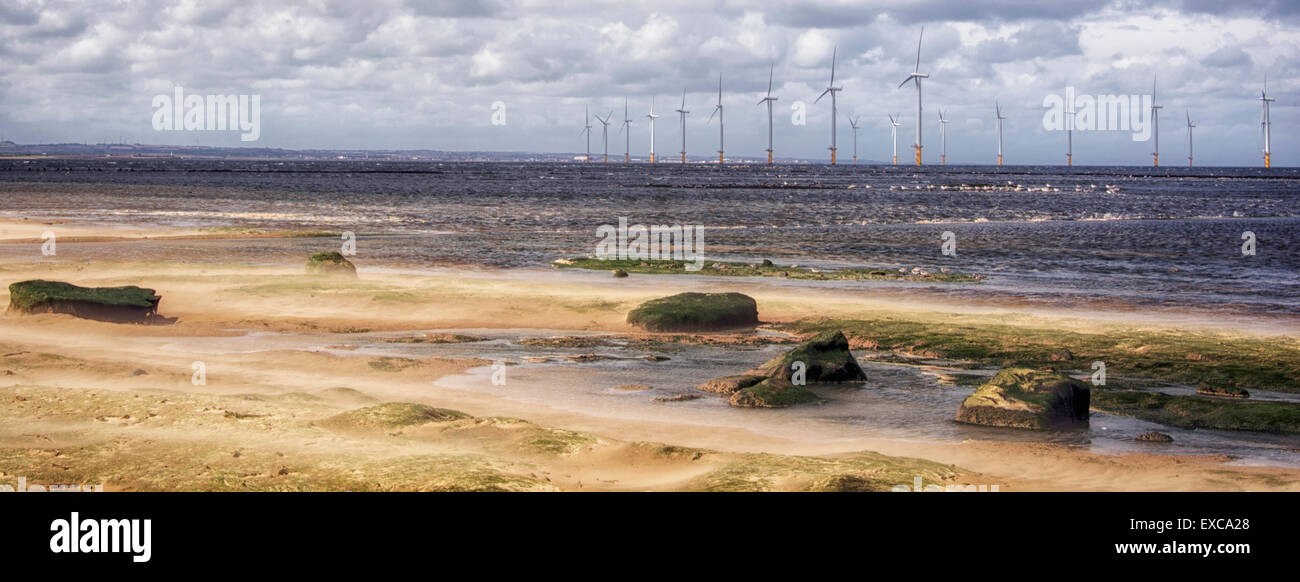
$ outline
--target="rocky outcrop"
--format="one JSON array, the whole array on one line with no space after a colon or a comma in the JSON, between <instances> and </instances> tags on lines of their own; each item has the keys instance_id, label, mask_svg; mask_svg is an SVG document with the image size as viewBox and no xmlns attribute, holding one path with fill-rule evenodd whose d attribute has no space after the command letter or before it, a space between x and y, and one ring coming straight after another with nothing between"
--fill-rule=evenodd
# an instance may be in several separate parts
<instances>
[{"instance_id":1,"label":"rocky outcrop","mask_svg":"<svg viewBox=\"0 0 1300 582\"><path fill-rule=\"evenodd\" d=\"M805 377L807 382L830 382L863 381L867 379L865 374L850 351L848 341L841 331L827 331L817 335L784 354L772 359L746 374L767 377L777 377L789 380L793 375L796 362L802 362L805 366Z\"/></svg>"},{"instance_id":2,"label":"rocky outcrop","mask_svg":"<svg viewBox=\"0 0 1300 582\"><path fill-rule=\"evenodd\" d=\"M31 280L14 283L9 286L10 297L9 312L26 314L47 313L61 313L92 320L120 323L141 323L168 321L158 315L157 310L161 298L154 290L133 286L109 287L82 287L63 282L39 280Z\"/></svg>"},{"instance_id":3,"label":"rocky outcrop","mask_svg":"<svg viewBox=\"0 0 1300 582\"><path fill-rule=\"evenodd\" d=\"M1001 371L987 383L981 386L961 404L956 419L960 422L990 426L1044 430L1088 427L1089 417L1090 385L1061 373L1040 371L1024 368L1009 368Z\"/></svg>"},{"instance_id":4,"label":"rocky outcrop","mask_svg":"<svg viewBox=\"0 0 1300 582\"><path fill-rule=\"evenodd\" d=\"M717 378L696 386L699 390L728 395L731 406L773 408L782 407L821 400L801 384L797 385L792 382L796 377L796 370L802 362L803 382L829 382L862 381L867 378L848 348L848 341L840 331L822 332L785 353L744 374Z\"/></svg>"},{"instance_id":5,"label":"rocky outcrop","mask_svg":"<svg viewBox=\"0 0 1300 582\"><path fill-rule=\"evenodd\" d=\"M1246 389L1228 386L1218 386L1200 385L1196 390L1198 394L1221 397L1234 398L1249 398L1249 393Z\"/></svg>"},{"instance_id":6,"label":"rocky outcrop","mask_svg":"<svg viewBox=\"0 0 1300 582\"><path fill-rule=\"evenodd\" d=\"M688 292L645 302L627 314L627 323L654 332L689 332L714 331L754 327L759 323L756 303L753 298L739 293L706 293Z\"/></svg>"},{"instance_id":7,"label":"rocky outcrop","mask_svg":"<svg viewBox=\"0 0 1300 582\"><path fill-rule=\"evenodd\" d=\"M322 252L311 255L306 264L306 269L309 274L338 275L352 277L356 277L356 270L355 265L338 252Z\"/></svg>"}]
</instances>

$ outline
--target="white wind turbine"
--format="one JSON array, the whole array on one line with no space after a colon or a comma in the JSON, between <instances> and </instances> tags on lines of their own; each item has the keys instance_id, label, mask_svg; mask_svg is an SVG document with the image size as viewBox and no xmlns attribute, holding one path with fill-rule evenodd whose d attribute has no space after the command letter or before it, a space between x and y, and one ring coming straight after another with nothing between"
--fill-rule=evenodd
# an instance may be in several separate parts
<instances>
[{"instance_id":1,"label":"white wind turbine","mask_svg":"<svg viewBox=\"0 0 1300 582\"><path fill-rule=\"evenodd\" d=\"M853 165L857 166L857 138L859 126L858 124L859 116L853 116L849 118L853 134Z\"/></svg>"},{"instance_id":2,"label":"white wind turbine","mask_svg":"<svg viewBox=\"0 0 1300 582\"><path fill-rule=\"evenodd\" d=\"M830 82L827 87L814 103L816 104L822 98L829 93L831 97L832 105L831 138L831 145L829 149L831 153L831 165L836 165L836 132L837 112L836 93L843 88L834 86L835 63L837 54L837 46L833 50L831 74Z\"/></svg>"},{"instance_id":3,"label":"white wind turbine","mask_svg":"<svg viewBox=\"0 0 1300 582\"><path fill-rule=\"evenodd\" d=\"M1186 119L1188 135L1188 155L1189 167L1193 167L1194 150L1193 147L1193 130L1196 126L1190 118L1190 112L1189 109L1186 113Z\"/></svg>"},{"instance_id":4,"label":"white wind turbine","mask_svg":"<svg viewBox=\"0 0 1300 582\"><path fill-rule=\"evenodd\" d=\"M625 141L625 163L630 163L630 127L633 123L628 114L628 106L626 96L625 98L625 112L624 119L621 125L619 132L622 133L626 130Z\"/></svg>"},{"instance_id":5,"label":"white wind turbine","mask_svg":"<svg viewBox=\"0 0 1300 582\"><path fill-rule=\"evenodd\" d=\"M1154 140L1153 165L1159 167L1159 140L1158 117L1158 112L1163 107L1156 104L1156 81L1153 75L1153 85L1151 111L1151 116Z\"/></svg>"},{"instance_id":6,"label":"white wind turbine","mask_svg":"<svg viewBox=\"0 0 1300 582\"><path fill-rule=\"evenodd\" d=\"M592 127L590 124L590 116L588 107L584 107L584 128L579 135L586 134L586 154L585 161L589 163L591 159L590 150L590 136Z\"/></svg>"},{"instance_id":7,"label":"white wind turbine","mask_svg":"<svg viewBox=\"0 0 1300 582\"><path fill-rule=\"evenodd\" d=\"M939 121L941 125L941 165L946 166L946 125L951 121L946 118L943 109L939 109Z\"/></svg>"},{"instance_id":8,"label":"white wind turbine","mask_svg":"<svg viewBox=\"0 0 1300 582\"><path fill-rule=\"evenodd\" d=\"M1261 93L1260 99L1262 106L1261 128L1264 146L1264 160L1266 169L1271 167L1271 128L1270 103L1275 102L1276 98L1269 98L1267 95L1267 77L1265 77L1264 87Z\"/></svg>"},{"instance_id":9,"label":"white wind turbine","mask_svg":"<svg viewBox=\"0 0 1300 582\"><path fill-rule=\"evenodd\" d=\"M680 108L675 111L680 114L681 126L682 147L681 154L681 160L682 164L686 164L686 117L689 112L685 107L686 93L684 89L682 99L682 103Z\"/></svg>"},{"instance_id":10,"label":"white wind turbine","mask_svg":"<svg viewBox=\"0 0 1300 582\"><path fill-rule=\"evenodd\" d=\"M650 111L646 116L649 120L650 145L650 149L649 153L650 157L650 163L653 164L656 162L655 149L655 133L654 129L655 125L655 120L661 116L654 113L654 96L652 96L652 101Z\"/></svg>"},{"instance_id":11,"label":"white wind turbine","mask_svg":"<svg viewBox=\"0 0 1300 582\"><path fill-rule=\"evenodd\" d=\"M897 131L901 124L892 114L888 114L891 126L891 136L893 144L892 164L896 166L897 164Z\"/></svg>"},{"instance_id":12,"label":"white wind turbine","mask_svg":"<svg viewBox=\"0 0 1300 582\"><path fill-rule=\"evenodd\" d=\"M1002 114L999 103L995 100L995 106L997 129L997 165L1000 166L1003 164L1003 120L1007 118Z\"/></svg>"},{"instance_id":13,"label":"white wind turbine","mask_svg":"<svg viewBox=\"0 0 1300 582\"><path fill-rule=\"evenodd\" d=\"M598 121L602 123L602 140L604 151L603 158L603 162L608 162L608 131L609 121L612 117L613 110L611 110L604 119L597 115L595 116Z\"/></svg>"},{"instance_id":14,"label":"white wind turbine","mask_svg":"<svg viewBox=\"0 0 1300 582\"><path fill-rule=\"evenodd\" d=\"M768 165L773 165L773 118L772 114L773 104L779 98L771 95L774 65L770 69L768 90L766 96L756 104L758 105L767 104L767 109L769 125L767 155L768 153Z\"/></svg>"},{"instance_id":15,"label":"white wind turbine","mask_svg":"<svg viewBox=\"0 0 1300 582\"><path fill-rule=\"evenodd\" d=\"M723 164L724 160L724 126L722 96L722 76L720 72L719 76L718 95L718 101L716 106L706 123L711 123L711 120L715 114L719 117L719 164Z\"/></svg>"},{"instance_id":16,"label":"white wind turbine","mask_svg":"<svg viewBox=\"0 0 1300 582\"><path fill-rule=\"evenodd\" d=\"M914 70L898 87L901 88L910 82L915 82L917 93L917 115L916 136L914 145L915 153L915 164L919 166L922 165L922 89L921 79L928 78L929 74L923 74L919 72L919 64L921 52L921 41L923 37L924 27L922 27L920 35L918 39L917 58Z\"/></svg>"}]
</instances>

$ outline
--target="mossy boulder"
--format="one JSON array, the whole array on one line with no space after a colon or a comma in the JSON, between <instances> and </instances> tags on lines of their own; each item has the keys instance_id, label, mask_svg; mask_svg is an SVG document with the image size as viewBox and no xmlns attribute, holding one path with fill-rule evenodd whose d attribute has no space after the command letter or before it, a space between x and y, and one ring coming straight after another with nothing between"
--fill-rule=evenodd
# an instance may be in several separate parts
<instances>
[{"instance_id":1,"label":"mossy boulder","mask_svg":"<svg viewBox=\"0 0 1300 582\"><path fill-rule=\"evenodd\" d=\"M29 314L44 313L63 313L93 320L115 322L145 322L158 319L157 310L161 298L154 290L133 286L107 287L81 287L64 282L40 280L31 280L9 284L10 300L8 312Z\"/></svg>"},{"instance_id":2,"label":"mossy boulder","mask_svg":"<svg viewBox=\"0 0 1300 582\"><path fill-rule=\"evenodd\" d=\"M756 303L753 298L739 293L708 293L688 292L645 302L627 314L627 323L654 332L703 332L755 327L759 323Z\"/></svg>"},{"instance_id":3,"label":"mossy boulder","mask_svg":"<svg viewBox=\"0 0 1300 582\"><path fill-rule=\"evenodd\" d=\"M802 362L805 366L805 378L807 382L831 382L862 381L866 380L866 375L851 352L847 338L841 331L827 331L818 334L782 355L772 359L746 374L756 376L780 378L790 380L794 372L795 362Z\"/></svg>"},{"instance_id":4,"label":"mossy boulder","mask_svg":"<svg viewBox=\"0 0 1300 582\"><path fill-rule=\"evenodd\" d=\"M993 426L1042 430L1087 427L1089 420L1090 386L1063 373L1042 371L1025 368L1007 368L1000 372L963 401L958 411L956 420L965 423Z\"/></svg>"},{"instance_id":5,"label":"mossy boulder","mask_svg":"<svg viewBox=\"0 0 1300 582\"><path fill-rule=\"evenodd\" d=\"M1233 386L1209 385L1201 384L1196 390L1198 394L1221 397L1236 398L1249 398L1250 394L1247 390Z\"/></svg>"},{"instance_id":6,"label":"mossy boulder","mask_svg":"<svg viewBox=\"0 0 1300 582\"><path fill-rule=\"evenodd\" d=\"M379 430L400 428L438 422L449 422L473 417L462 412L413 403L390 402L344 412L324 419L318 423L326 428L348 430Z\"/></svg>"},{"instance_id":7,"label":"mossy boulder","mask_svg":"<svg viewBox=\"0 0 1300 582\"><path fill-rule=\"evenodd\" d=\"M355 265L338 252L322 252L311 255L308 259L306 265L307 273L312 274L337 275L356 277Z\"/></svg>"},{"instance_id":8,"label":"mossy boulder","mask_svg":"<svg viewBox=\"0 0 1300 582\"><path fill-rule=\"evenodd\" d=\"M729 404L738 407L761 408L781 408L820 400L817 396L802 386L796 386L789 381L778 377L765 379L753 385L739 389L732 393L729 399Z\"/></svg>"}]
</instances>

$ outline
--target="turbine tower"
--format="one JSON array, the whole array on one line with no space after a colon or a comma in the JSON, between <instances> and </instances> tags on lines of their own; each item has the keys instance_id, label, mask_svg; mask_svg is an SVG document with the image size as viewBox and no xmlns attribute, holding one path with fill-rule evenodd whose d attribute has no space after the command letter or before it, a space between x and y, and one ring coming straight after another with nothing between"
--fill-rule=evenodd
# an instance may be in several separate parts
<instances>
[{"instance_id":1,"label":"turbine tower","mask_svg":"<svg viewBox=\"0 0 1300 582\"><path fill-rule=\"evenodd\" d=\"M997 165L1000 166L1003 164L1003 120L1007 118L1001 114L1000 105L995 100L995 105L997 129Z\"/></svg>"},{"instance_id":2,"label":"turbine tower","mask_svg":"<svg viewBox=\"0 0 1300 582\"><path fill-rule=\"evenodd\" d=\"M676 112L680 113L682 145L681 156L682 165L686 163L686 117L689 112L690 111L685 109L685 105L686 91L684 90L682 98L682 105Z\"/></svg>"},{"instance_id":3,"label":"turbine tower","mask_svg":"<svg viewBox=\"0 0 1300 582\"><path fill-rule=\"evenodd\" d=\"M848 117L853 133L853 165L857 166L857 136L859 127L858 122L859 116Z\"/></svg>"},{"instance_id":4,"label":"turbine tower","mask_svg":"<svg viewBox=\"0 0 1300 582\"><path fill-rule=\"evenodd\" d=\"M893 147L892 164L896 166L897 164L897 131L901 124L892 114L889 117L891 125L891 135L893 143Z\"/></svg>"},{"instance_id":5,"label":"turbine tower","mask_svg":"<svg viewBox=\"0 0 1300 582\"><path fill-rule=\"evenodd\" d=\"M603 157L603 162L608 163L608 132L609 120L612 118L613 110L611 110L604 119L597 115L595 116L598 121L602 123L602 140L604 152Z\"/></svg>"},{"instance_id":6,"label":"turbine tower","mask_svg":"<svg viewBox=\"0 0 1300 582\"><path fill-rule=\"evenodd\" d=\"M941 125L941 165L946 166L946 126L950 121L946 117L944 112L941 108L939 111L939 121Z\"/></svg>"},{"instance_id":7,"label":"turbine tower","mask_svg":"<svg viewBox=\"0 0 1300 582\"><path fill-rule=\"evenodd\" d=\"M625 141L625 163L630 163L630 128L632 121L628 114L628 106L626 96L625 99L625 112L624 119L621 125L619 132L622 133L626 130Z\"/></svg>"},{"instance_id":8,"label":"turbine tower","mask_svg":"<svg viewBox=\"0 0 1300 582\"><path fill-rule=\"evenodd\" d=\"M1076 112L1071 109L1067 109L1065 112L1068 117L1067 126L1067 167L1072 167L1072 133Z\"/></svg>"},{"instance_id":9,"label":"turbine tower","mask_svg":"<svg viewBox=\"0 0 1300 582\"><path fill-rule=\"evenodd\" d=\"M1190 111L1188 110L1186 114L1187 116L1188 144L1188 155L1189 167L1193 167L1194 150L1193 147L1193 129L1196 127L1190 118Z\"/></svg>"},{"instance_id":10,"label":"turbine tower","mask_svg":"<svg viewBox=\"0 0 1300 582\"><path fill-rule=\"evenodd\" d=\"M652 96L652 101L650 111L646 116L649 120L650 146L650 163L653 164L656 162L655 149L655 135L654 131L655 119L661 116L654 113L654 96Z\"/></svg>"},{"instance_id":11,"label":"turbine tower","mask_svg":"<svg viewBox=\"0 0 1300 582\"><path fill-rule=\"evenodd\" d=\"M831 137L831 144L829 149L831 153L831 165L836 165L836 128L837 116L836 93L843 88L834 86L834 76L837 51L837 46L833 51L831 74L831 78L827 88L823 92L814 102L815 104L828 93L831 95L832 108Z\"/></svg>"},{"instance_id":12,"label":"turbine tower","mask_svg":"<svg viewBox=\"0 0 1300 582\"><path fill-rule=\"evenodd\" d=\"M724 160L724 124L722 98L722 76L720 72L719 77L718 103L705 124L710 123L715 113L719 119L719 165L723 164Z\"/></svg>"},{"instance_id":13,"label":"turbine tower","mask_svg":"<svg viewBox=\"0 0 1300 582\"><path fill-rule=\"evenodd\" d=\"M1158 112L1163 107L1156 104L1156 82L1153 76L1152 106L1151 104L1151 116L1153 127L1154 144L1153 161L1155 167L1159 167L1159 142L1158 119Z\"/></svg>"},{"instance_id":14,"label":"turbine tower","mask_svg":"<svg viewBox=\"0 0 1300 582\"><path fill-rule=\"evenodd\" d=\"M1271 167L1271 128L1270 103L1275 102L1276 99L1267 97L1267 77L1265 77L1264 89L1261 93L1262 112L1261 127L1264 146L1264 161L1266 169Z\"/></svg>"},{"instance_id":15,"label":"turbine tower","mask_svg":"<svg viewBox=\"0 0 1300 582\"><path fill-rule=\"evenodd\" d=\"M588 164L591 160L590 149L590 138L592 126L590 124L590 120L589 107L584 107L584 116L585 114L584 123L585 123L584 128L579 135L586 134L586 153L585 160Z\"/></svg>"},{"instance_id":16,"label":"turbine tower","mask_svg":"<svg viewBox=\"0 0 1300 582\"><path fill-rule=\"evenodd\" d=\"M768 146L767 151L768 157L767 164L773 165L773 119L772 114L773 102L777 101L778 97L772 96L771 94L774 65L770 69L768 90L766 96L756 104L758 105L767 104L767 109L769 125L768 138Z\"/></svg>"},{"instance_id":17,"label":"turbine tower","mask_svg":"<svg viewBox=\"0 0 1300 582\"><path fill-rule=\"evenodd\" d=\"M921 41L923 37L924 27L922 27L918 42L917 57L914 71L898 86L901 88L910 82L915 82L917 93L917 115L916 136L914 145L915 153L915 164L918 166L922 165L922 87L921 79L928 78L929 74L923 74L919 72L919 63L921 52Z\"/></svg>"}]
</instances>

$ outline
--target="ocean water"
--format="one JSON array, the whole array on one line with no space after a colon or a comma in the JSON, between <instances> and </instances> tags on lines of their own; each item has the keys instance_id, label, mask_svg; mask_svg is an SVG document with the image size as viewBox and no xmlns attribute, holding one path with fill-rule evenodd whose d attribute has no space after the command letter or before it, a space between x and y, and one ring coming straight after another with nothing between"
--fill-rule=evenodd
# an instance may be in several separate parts
<instances>
[{"instance_id":1,"label":"ocean water","mask_svg":"<svg viewBox=\"0 0 1300 582\"><path fill-rule=\"evenodd\" d=\"M918 292L965 299L1065 306L1125 307L1223 316L1293 316L1300 306L1300 169L1192 168L773 166L376 162L120 159L0 160L0 217L211 228L318 229L359 233L357 263L363 268L490 267L543 268L553 259L594 253L597 228L626 217L631 224L704 225L706 257L717 260L773 261L811 266L947 269L987 275L980 285L924 285ZM306 252L335 248L329 239L264 239L257 241L159 241L79 246L81 258L126 256L197 261L232 260L263 264L296 264ZM943 232L955 235L956 255L941 254ZM1255 234L1255 255L1242 255L1243 233ZM6 256L27 251L3 247Z\"/></svg>"}]
</instances>

